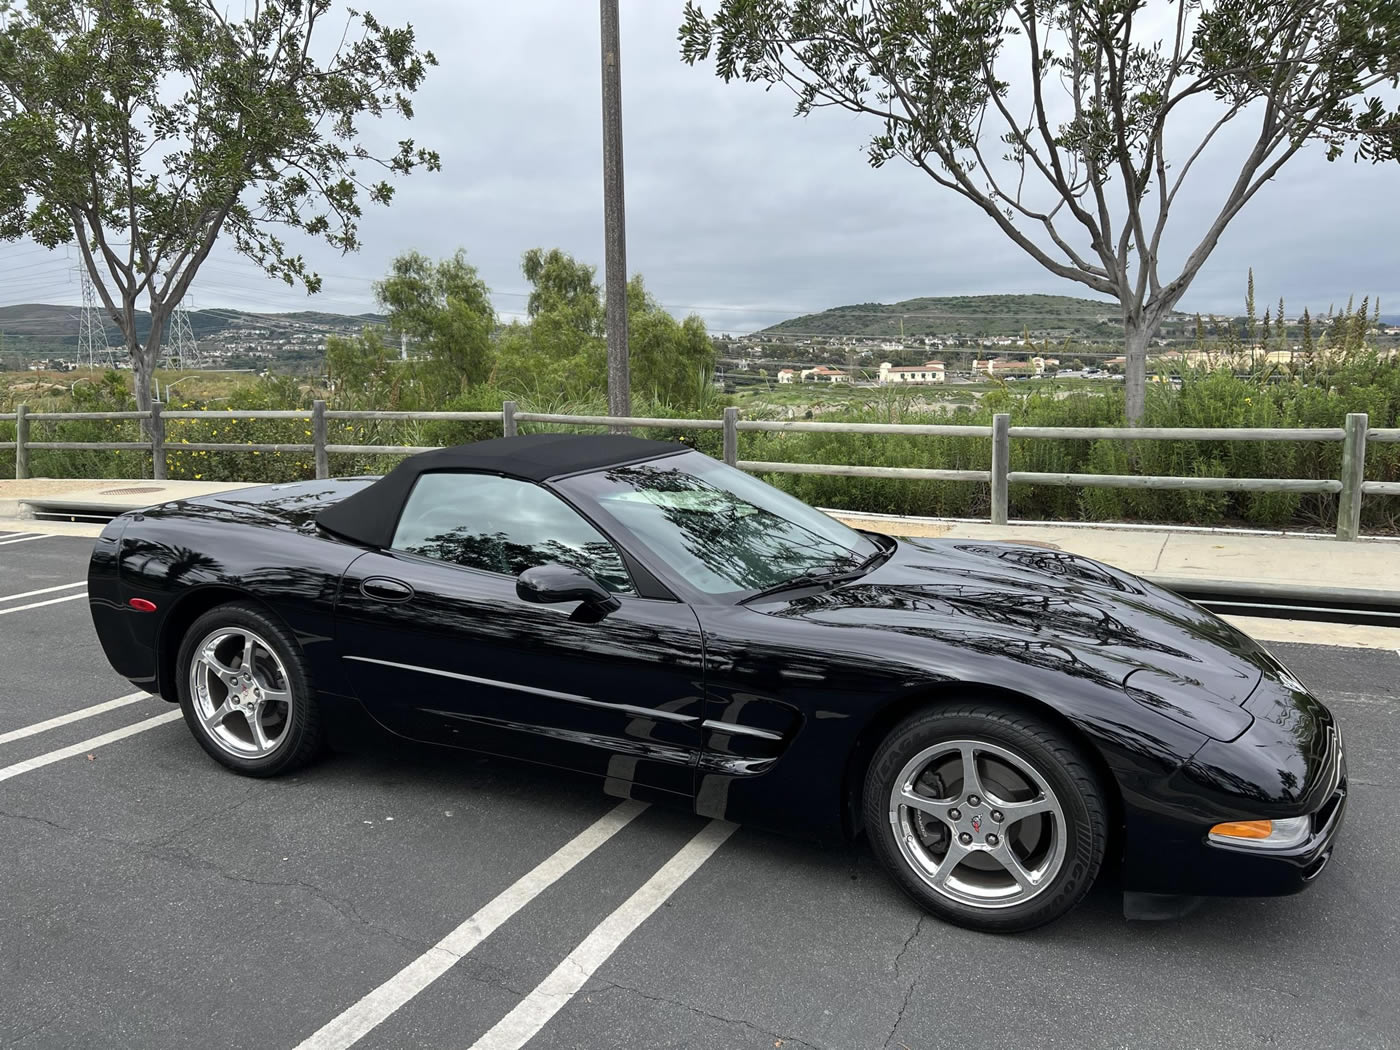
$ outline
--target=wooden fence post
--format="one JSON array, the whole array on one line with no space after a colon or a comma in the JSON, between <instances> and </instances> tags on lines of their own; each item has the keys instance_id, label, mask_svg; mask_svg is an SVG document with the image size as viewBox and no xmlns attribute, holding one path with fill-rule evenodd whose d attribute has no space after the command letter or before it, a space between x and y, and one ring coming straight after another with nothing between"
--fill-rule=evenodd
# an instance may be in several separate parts
<instances>
[{"instance_id":1,"label":"wooden fence post","mask_svg":"<svg viewBox=\"0 0 1400 1050\"><path fill-rule=\"evenodd\" d=\"M1342 488L1339 499L1336 539L1349 541L1355 540L1359 537L1368 425L1367 413L1350 413L1346 416L1342 460L1341 480Z\"/></svg>"},{"instance_id":2,"label":"wooden fence post","mask_svg":"<svg viewBox=\"0 0 1400 1050\"><path fill-rule=\"evenodd\" d=\"M317 399L313 401L312 422L313 443L316 479L320 480L328 478L330 474L328 448L328 423L326 413L327 408L325 400Z\"/></svg>"},{"instance_id":3,"label":"wooden fence post","mask_svg":"<svg viewBox=\"0 0 1400 1050\"><path fill-rule=\"evenodd\" d=\"M165 480L167 476L167 465L165 443L165 424L162 414L162 403L157 400L152 402L150 422L150 432L153 458L152 477L156 480Z\"/></svg>"},{"instance_id":4,"label":"wooden fence post","mask_svg":"<svg viewBox=\"0 0 1400 1050\"><path fill-rule=\"evenodd\" d=\"M15 470L15 479L26 479L30 476L29 469L29 451L28 447L30 422L28 418L28 406L20 403L17 407L16 429Z\"/></svg>"},{"instance_id":5,"label":"wooden fence post","mask_svg":"<svg viewBox=\"0 0 1400 1050\"><path fill-rule=\"evenodd\" d=\"M994 414L993 422L991 468L991 523L995 525L1007 525L1009 518L1009 437L1010 415L1005 413Z\"/></svg>"},{"instance_id":6,"label":"wooden fence post","mask_svg":"<svg viewBox=\"0 0 1400 1050\"><path fill-rule=\"evenodd\" d=\"M730 406L723 409L723 459L726 464L733 466L737 464L738 450L738 435L737 426L740 410L736 407Z\"/></svg>"},{"instance_id":7,"label":"wooden fence post","mask_svg":"<svg viewBox=\"0 0 1400 1050\"><path fill-rule=\"evenodd\" d=\"M517 436L518 430L515 415L517 406L514 400L503 401L502 417L503 421L503 436L508 437Z\"/></svg>"}]
</instances>

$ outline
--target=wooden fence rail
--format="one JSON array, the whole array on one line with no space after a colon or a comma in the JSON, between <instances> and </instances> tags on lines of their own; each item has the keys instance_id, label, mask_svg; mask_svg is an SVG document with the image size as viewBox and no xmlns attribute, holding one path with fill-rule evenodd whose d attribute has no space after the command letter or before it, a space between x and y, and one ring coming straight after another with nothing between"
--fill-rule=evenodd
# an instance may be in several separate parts
<instances>
[{"instance_id":1,"label":"wooden fence rail","mask_svg":"<svg viewBox=\"0 0 1400 1050\"><path fill-rule=\"evenodd\" d=\"M166 425L169 420L307 420L311 428L311 443L254 443L180 442L181 451L313 453L317 479L330 476L330 455L351 454L407 455L429 450L431 446L331 444L328 421L498 422L505 436L515 436L521 423L612 428L679 428L723 431L723 460L753 473L782 473L987 483L991 490L991 522L1004 525L1009 521L1009 485L1017 484L1206 491L1339 493L1336 536L1344 541L1358 538L1363 497L1400 495L1400 482L1365 481L1365 460L1368 443L1400 443L1400 428L1369 430L1367 414L1353 412L1339 428L1199 428L1011 426L1009 414L995 414L991 425L892 424L742 419L738 408L725 408L722 419L683 419L524 412L508 400L499 411L436 412L331 410L319 399L307 410L167 411L159 402L148 412L30 412L26 404L0 417L15 424L15 441L0 442L0 450L15 450L16 478L30 477L30 450L149 450L155 479L166 477ZM1232 441L1334 442L1342 444L1342 469L1336 479L1181 477L1011 471L1010 443L1023 440ZM746 460L739 459L739 432L884 434L990 439L991 470L887 467ZM146 441L82 442L33 440L32 424L68 421L146 421Z\"/></svg>"}]
</instances>

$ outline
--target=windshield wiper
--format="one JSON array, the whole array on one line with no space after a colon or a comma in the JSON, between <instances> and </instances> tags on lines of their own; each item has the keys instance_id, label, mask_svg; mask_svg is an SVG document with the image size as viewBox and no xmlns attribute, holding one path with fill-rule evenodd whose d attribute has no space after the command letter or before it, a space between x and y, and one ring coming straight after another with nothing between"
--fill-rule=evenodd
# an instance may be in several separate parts
<instances>
[{"instance_id":1,"label":"windshield wiper","mask_svg":"<svg viewBox=\"0 0 1400 1050\"><path fill-rule=\"evenodd\" d=\"M890 551L882 548L858 562L852 564L848 561L839 567L807 571L785 581L759 591L742 599L741 604L775 594L805 587L825 584L832 585L851 581L860 578L886 557Z\"/></svg>"}]
</instances>

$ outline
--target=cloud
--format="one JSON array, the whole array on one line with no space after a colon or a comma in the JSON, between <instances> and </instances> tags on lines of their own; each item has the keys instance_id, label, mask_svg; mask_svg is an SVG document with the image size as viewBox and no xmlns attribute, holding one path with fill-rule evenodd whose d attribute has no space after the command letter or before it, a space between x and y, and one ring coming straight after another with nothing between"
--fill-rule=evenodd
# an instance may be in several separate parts
<instances>
[{"instance_id":1,"label":"cloud","mask_svg":"<svg viewBox=\"0 0 1400 1050\"><path fill-rule=\"evenodd\" d=\"M683 65L676 40L680 3L624 3L622 24L628 263L674 313L699 312L714 330L743 331L830 306L924 295L1029 292L1093 296L1080 285L1054 277L1022 253L976 208L899 162L871 170L862 151L873 127L868 119L833 110L794 120L792 97L780 88L721 83L710 68ZM411 126L369 126L367 141L385 143L407 134L441 151L444 171L400 180L392 208L366 210L360 254L344 257L307 243L305 252L325 276L325 294L312 299L264 279L224 247L193 286L194 305L354 311L370 308L372 284L395 254L412 248L440 257L464 247L507 315L522 311L526 284L517 267L523 250L556 245L600 266L603 258L598 20L596 4L574 0L446 4L436 0L397 0L376 13L395 22L409 21L441 61L422 87ZM1343 302L1353 292L1400 304L1400 209L1393 209L1394 168L1325 162L1314 147L1295 160L1235 219L1181 306L1191 311L1241 310L1247 267L1254 266L1260 309L1283 294L1292 310ZM1180 260L1204 229L1232 177L1228 144L1201 165L1174 207L1167 256ZM76 287L56 278L46 298L71 301ZM17 249L0 245L0 270ZM0 286L0 303L45 297L12 297Z\"/></svg>"}]
</instances>

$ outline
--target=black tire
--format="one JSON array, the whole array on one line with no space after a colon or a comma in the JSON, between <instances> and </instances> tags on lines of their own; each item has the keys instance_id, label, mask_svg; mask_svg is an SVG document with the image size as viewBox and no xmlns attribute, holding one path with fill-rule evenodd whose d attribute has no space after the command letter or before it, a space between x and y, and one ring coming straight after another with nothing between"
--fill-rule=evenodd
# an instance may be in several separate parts
<instances>
[{"instance_id":1,"label":"black tire","mask_svg":"<svg viewBox=\"0 0 1400 1050\"><path fill-rule=\"evenodd\" d=\"M875 855L903 891L931 914L957 925L989 932L1021 932L1049 923L1073 909L1093 883L1103 860L1108 833L1108 816L1103 787L1083 752L1061 730L1032 716L982 703L966 703L924 710L897 724L880 744L866 774L863 798L865 824ZM954 793L952 761L963 771L963 750L973 754L974 769L987 771L987 781L1018 782L1031 802L1048 799L1059 804L1057 812L1011 820L1003 827L991 822L997 794L968 807L960 788ZM1027 887L997 858L1014 849L1034 858L1020 838L1034 838L1032 849L1041 851L1044 882ZM958 821L951 821L952 808L928 815L918 806L899 806L892 800L902 773L918 789L915 794L949 800L929 806L958 805ZM961 877L951 885L945 876L942 891L933 885L958 836L972 852L948 870ZM969 902L967 896L1005 894L1005 900ZM1041 778L1054 797L1032 781L1032 774ZM973 748L955 748L954 741L972 741ZM925 860L934 864L933 870L918 865ZM1011 883L1004 891L997 882L1004 879ZM991 833L1001 827L1005 841ZM978 743L998 751L983 751ZM1008 819L998 809L996 819Z\"/></svg>"},{"instance_id":2,"label":"black tire","mask_svg":"<svg viewBox=\"0 0 1400 1050\"><path fill-rule=\"evenodd\" d=\"M239 774L257 777L272 777L306 765L322 753L324 742L319 706L303 653L294 637L280 621L252 603L235 603L215 608L199 617L186 631L177 656L176 675L180 705L186 722L199 745L216 761ZM263 658L268 667L257 671L258 683L265 687L281 685L291 699L274 714L281 732L275 743L265 754L238 754L219 741L198 713L192 673L201 643L211 635L222 630L251 632L260 643L259 647L274 654L281 668ZM241 724L254 751L251 723L246 716L234 715L233 726ZM230 664L240 667L237 656Z\"/></svg>"}]
</instances>

